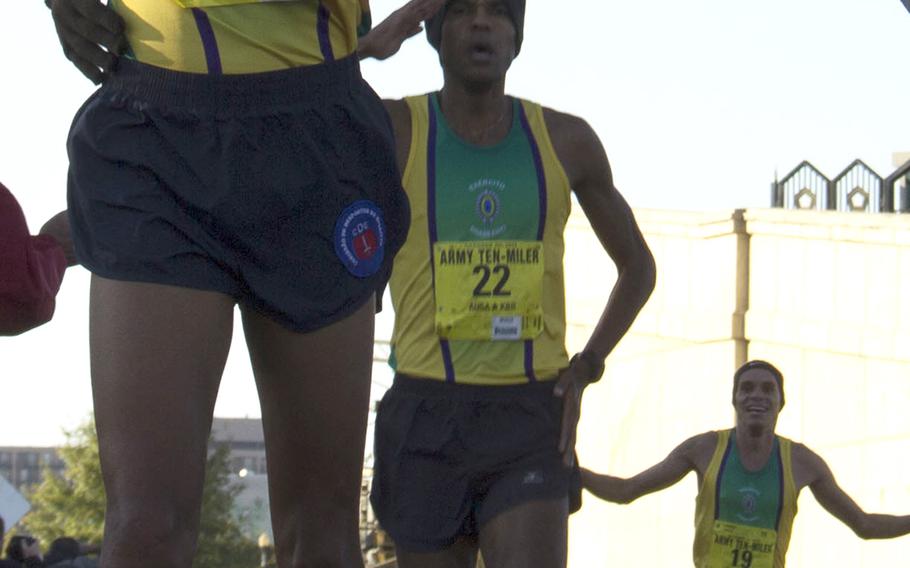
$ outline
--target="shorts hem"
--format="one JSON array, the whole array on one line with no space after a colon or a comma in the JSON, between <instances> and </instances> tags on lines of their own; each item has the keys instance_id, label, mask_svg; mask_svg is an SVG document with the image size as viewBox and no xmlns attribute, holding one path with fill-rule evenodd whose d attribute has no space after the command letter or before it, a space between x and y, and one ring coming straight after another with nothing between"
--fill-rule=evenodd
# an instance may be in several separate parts
<instances>
[{"instance_id":1,"label":"shorts hem","mask_svg":"<svg viewBox=\"0 0 910 568\"><path fill-rule=\"evenodd\" d=\"M339 309L324 317L306 322L301 324L284 315L249 301L243 298L240 303L275 321L290 331L297 333L307 333L317 331L347 318L363 307L366 302L376 293L376 288L367 288L364 293L354 296Z\"/></svg>"},{"instance_id":2,"label":"shorts hem","mask_svg":"<svg viewBox=\"0 0 910 568\"><path fill-rule=\"evenodd\" d=\"M219 293L229 296L236 302L240 302L242 298L235 288L228 286L223 286L210 283L178 278L156 277L138 273L117 273L113 271L108 271L94 267L80 260L81 265L93 275L113 281L152 284Z\"/></svg>"},{"instance_id":3,"label":"shorts hem","mask_svg":"<svg viewBox=\"0 0 910 568\"><path fill-rule=\"evenodd\" d=\"M491 508L490 512L477 516L477 523L478 531L483 530L483 527L498 516L517 507L530 503L545 501L552 501L560 499L566 499L568 505L570 501L566 490L561 491L555 491L536 494L523 499L514 499L500 505ZM567 513L569 512L569 508L567 508Z\"/></svg>"},{"instance_id":4,"label":"shorts hem","mask_svg":"<svg viewBox=\"0 0 910 568\"><path fill-rule=\"evenodd\" d=\"M451 539L441 540L431 542L402 539L398 539L393 532L384 527L394 542L396 548L409 553L422 554L436 553L447 549L454 545L458 538L462 536L470 536L468 535L454 535Z\"/></svg>"}]
</instances>

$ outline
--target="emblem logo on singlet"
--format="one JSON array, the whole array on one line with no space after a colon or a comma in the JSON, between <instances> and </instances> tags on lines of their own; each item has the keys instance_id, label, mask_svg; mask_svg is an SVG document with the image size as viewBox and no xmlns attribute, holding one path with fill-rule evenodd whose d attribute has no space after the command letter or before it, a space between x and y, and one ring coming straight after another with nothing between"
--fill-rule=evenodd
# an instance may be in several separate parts
<instances>
[{"instance_id":1,"label":"emblem logo on singlet","mask_svg":"<svg viewBox=\"0 0 910 568\"><path fill-rule=\"evenodd\" d=\"M506 224L496 224L501 208L501 201L500 196L506 188L506 184L498 179L482 178L468 185L468 191L475 196L475 205L478 222L471 223L470 232L479 239L488 239L497 237L506 231Z\"/></svg>"},{"instance_id":2,"label":"emblem logo on singlet","mask_svg":"<svg viewBox=\"0 0 910 568\"><path fill-rule=\"evenodd\" d=\"M744 487L739 490L741 495L741 512L737 513L737 517L742 521L749 522L753 522L758 519L758 515L756 515L757 506L760 495L760 491L752 487Z\"/></svg>"},{"instance_id":3,"label":"emblem logo on singlet","mask_svg":"<svg viewBox=\"0 0 910 568\"><path fill-rule=\"evenodd\" d=\"M347 207L338 218L335 225L334 241L336 254L349 272L359 278L365 278L373 275L381 268L384 257L386 236L384 223L381 211L376 204L368 200L360 200Z\"/></svg>"}]
</instances>

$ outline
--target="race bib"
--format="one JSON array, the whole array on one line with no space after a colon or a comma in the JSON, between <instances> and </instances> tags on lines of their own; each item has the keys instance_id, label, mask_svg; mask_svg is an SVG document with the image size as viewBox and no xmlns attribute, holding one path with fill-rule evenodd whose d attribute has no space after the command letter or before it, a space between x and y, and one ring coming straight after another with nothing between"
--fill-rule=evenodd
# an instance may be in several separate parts
<instances>
[{"instance_id":1,"label":"race bib","mask_svg":"<svg viewBox=\"0 0 910 568\"><path fill-rule=\"evenodd\" d=\"M721 521L715 521L711 544L708 559L708 568L773 568L775 547L777 540L777 534L775 530L740 525Z\"/></svg>"},{"instance_id":2,"label":"race bib","mask_svg":"<svg viewBox=\"0 0 910 568\"><path fill-rule=\"evenodd\" d=\"M537 241L474 241L470 242L437 242L433 246L435 278L436 331L440 338L455 340L490 341L516 341L536 338L543 330L542 296L544 268L543 242Z\"/></svg>"}]
</instances>

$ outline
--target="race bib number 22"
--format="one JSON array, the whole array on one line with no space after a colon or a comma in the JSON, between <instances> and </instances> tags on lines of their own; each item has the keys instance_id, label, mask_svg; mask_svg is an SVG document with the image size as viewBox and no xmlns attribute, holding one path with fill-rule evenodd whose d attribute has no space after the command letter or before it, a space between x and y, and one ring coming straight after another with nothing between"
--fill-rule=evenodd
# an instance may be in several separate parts
<instances>
[{"instance_id":1,"label":"race bib number 22","mask_svg":"<svg viewBox=\"0 0 910 568\"><path fill-rule=\"evenodd\" d=\"M436 303L436 330L438 335L445 339L482 341L534 339L543 330L542 295L544 269L543 244L538 241L473 241L469 242L441 242L434 244L435 295Z\"/></svg>"}]
</instances>

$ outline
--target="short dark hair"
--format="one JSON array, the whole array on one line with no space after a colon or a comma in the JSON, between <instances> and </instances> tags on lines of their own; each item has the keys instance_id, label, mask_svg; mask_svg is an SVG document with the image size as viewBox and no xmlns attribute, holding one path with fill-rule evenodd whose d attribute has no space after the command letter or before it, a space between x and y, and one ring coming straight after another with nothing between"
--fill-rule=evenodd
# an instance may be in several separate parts
<instances>
[{"instance_id":1,"label":"short dark hair","mask_svg":"<svg viewBox=\"0 0 910 568\"><path fill-rule=\"evenodd\" d=\"M783 408L785 401L783 385L783 376L780 370L770 363L763 360L750 360L739 367L734 374L734 380L732 398L734 405L736 395L741 377L747 371L755 369L762 369L771 373L777 384L781 403L781 408Z\"/></svg>"},{"instance_id":2,"label":"short dark hair","mask_svg":"<svg viewBox=\"0 0 910 568\"><path fill-rule=\"evenodd\" d=\"M45 563L49 565L59 562L76 559L81 554L81 547L78 541L70 537L60 537L51 542L50 546L44 557Z\"/></svg>"}]
</instances>

